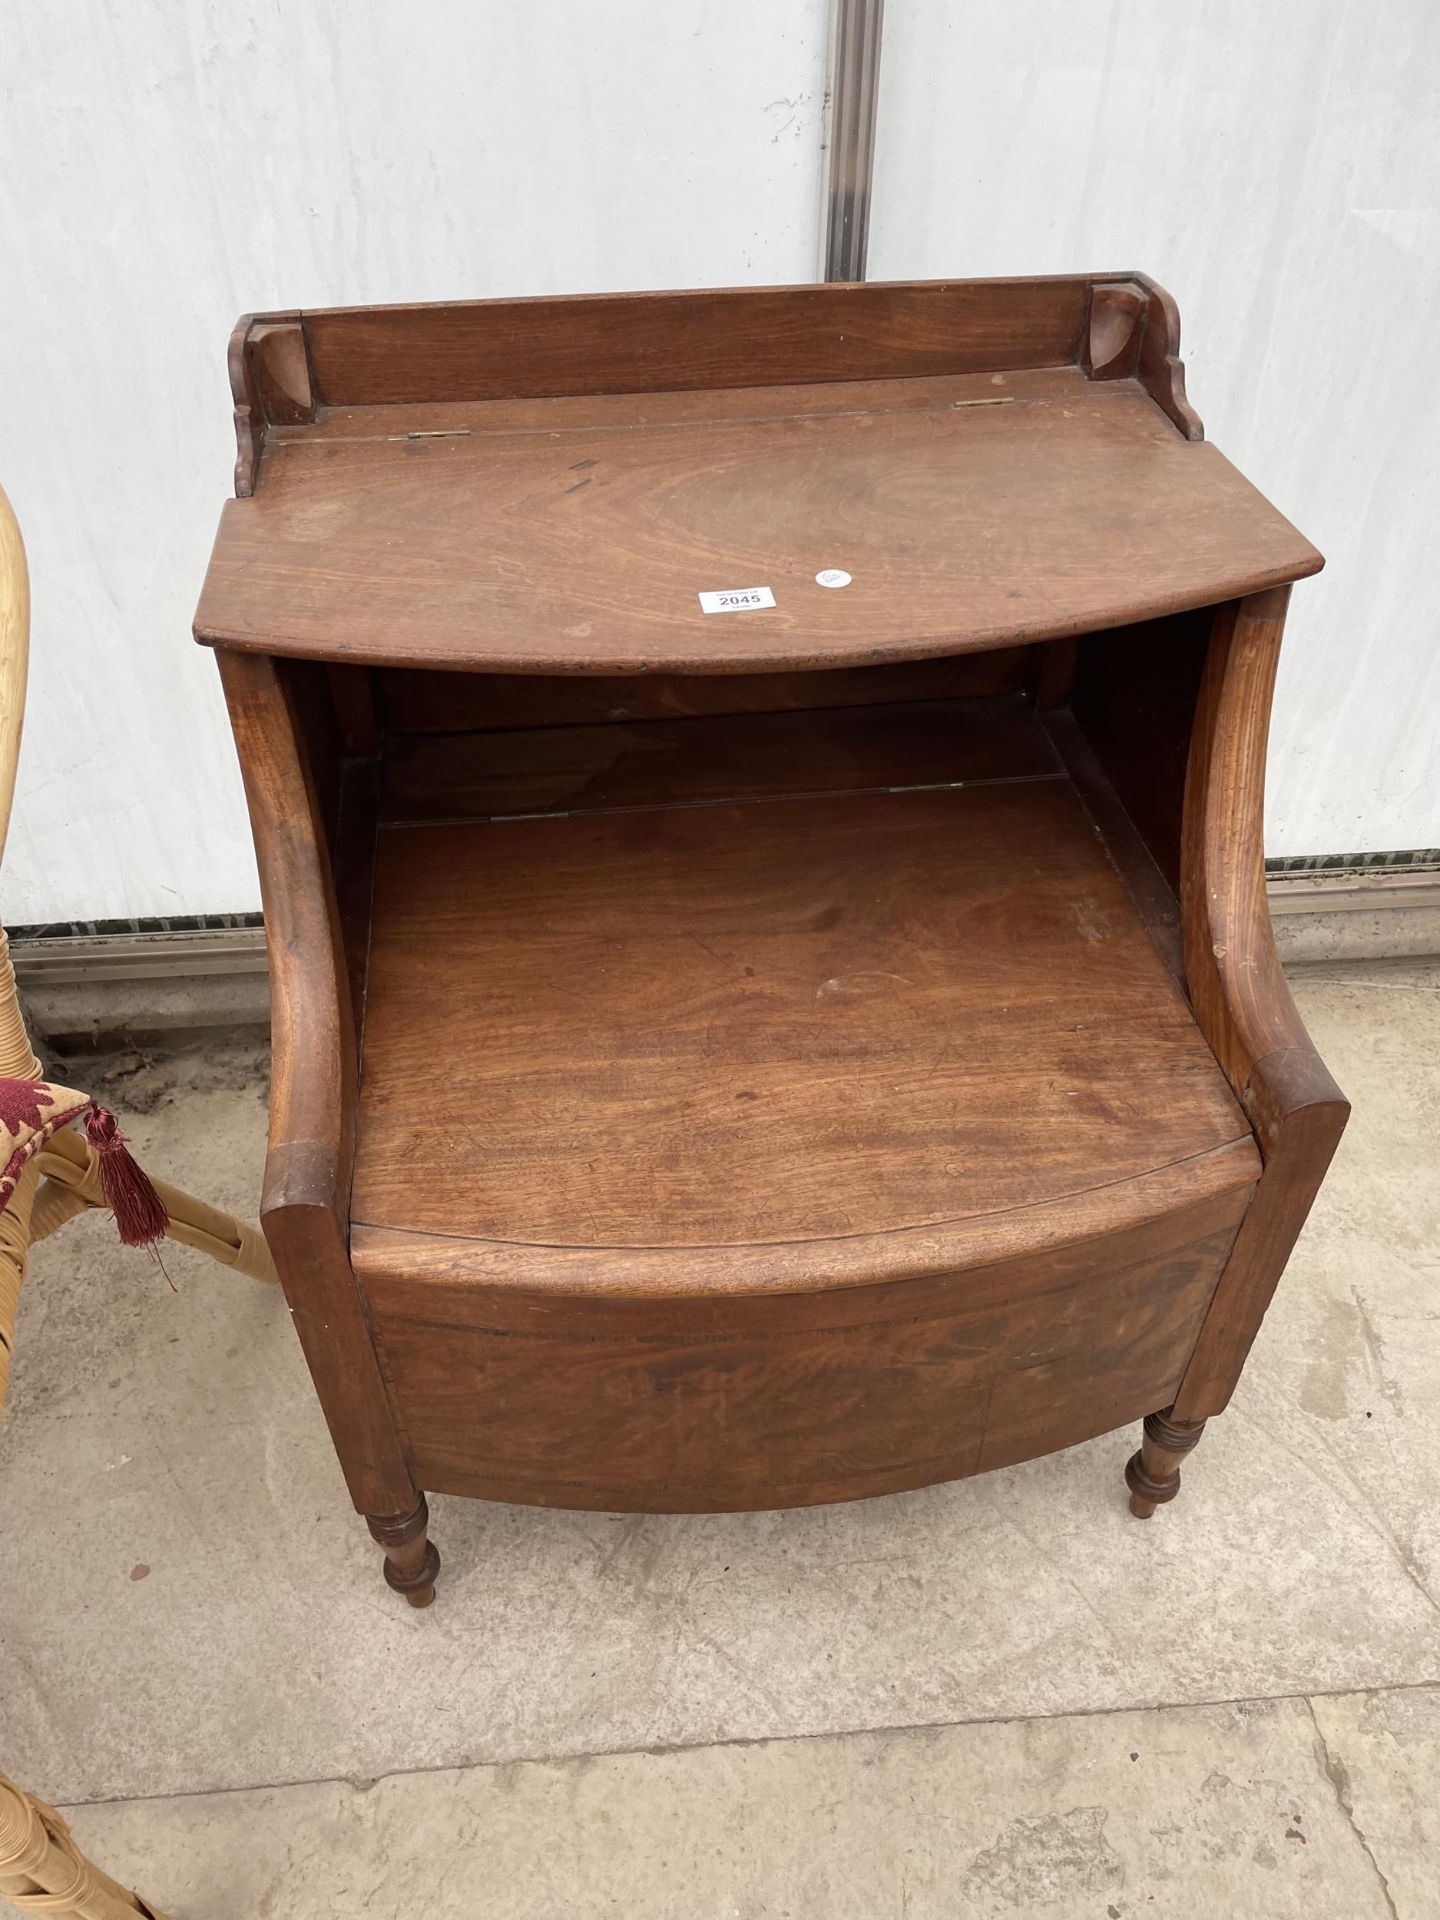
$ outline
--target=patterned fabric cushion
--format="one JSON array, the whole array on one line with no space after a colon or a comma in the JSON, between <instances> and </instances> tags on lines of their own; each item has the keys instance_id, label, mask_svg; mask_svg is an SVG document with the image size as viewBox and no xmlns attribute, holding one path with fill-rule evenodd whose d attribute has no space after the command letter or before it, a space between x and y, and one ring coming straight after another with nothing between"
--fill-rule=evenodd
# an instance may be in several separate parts
<instances>
[{"instance_id":1,"label":"patterned fabric cushion","mask_svg":"<svg viewBox=\"0 0 1440 1920\"><path fill-rule=\"evenodd\" d=\"M38 1080L0 1078L0 1157L4 1163L0 1175L0 1209L7 1205L28 1159L41 1149L57 1129L89 1113L93 1104L88 1095Z\"/></svg>"},{"instance_id":2,"label":"patterned fabric cushion","mask_svg":"<svg viewBox=\"0 0 1440 1920\"><path fill-rule=\"evenodd\" d=\"M35 1079L0 1077L0 1154L6 1157L0 1178L0 1211L8 1204L28 1159L43 1147L57 1129L83 1116L88 1140L97 1153L100 1181L107 1205L113 1210L122 1242L136 1246L150 1245L165 1235L169 1224L168 1215L152 1183L130 1156L114 1116L83 1093Z\"/></svg>"}]
</instances>

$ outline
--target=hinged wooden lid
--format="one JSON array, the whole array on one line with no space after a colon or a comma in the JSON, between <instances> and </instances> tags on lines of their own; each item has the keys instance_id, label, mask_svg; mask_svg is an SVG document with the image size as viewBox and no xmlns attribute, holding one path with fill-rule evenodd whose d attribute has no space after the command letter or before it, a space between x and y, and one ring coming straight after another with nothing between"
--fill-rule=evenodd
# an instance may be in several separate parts
<instances>
[{"instance_id":1,"label":"hinged wooden lid","mask_svg":"<svg viewBox=\"0 0 1440 1920\"><path fill-rule=\"evenodd\" d=\"M247 650L376 663L554 673L715 672L858 664L965 651L1104 627L1227 599L1317 571L1321 556L1211 447L1185 397L1174 302L1143 275L639 294L280 314L242 320L230 351L238 436L237 500L226 508L195 626L201 641Z\"/></svg>"}]
</instances>

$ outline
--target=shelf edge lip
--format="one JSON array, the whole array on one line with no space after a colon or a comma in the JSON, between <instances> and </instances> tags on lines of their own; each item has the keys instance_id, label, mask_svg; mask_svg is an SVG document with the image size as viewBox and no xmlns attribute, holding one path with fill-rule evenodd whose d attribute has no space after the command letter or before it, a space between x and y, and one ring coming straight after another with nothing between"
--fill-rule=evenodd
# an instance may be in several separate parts
<instances>
[{"instance_id":1,"label":"shelf edge lip","mask_svg":"<svg viewBox=\"0 0 1440 1920\"><path fill-rule=\"evenodd\" d=\"M935 1223L914 1223L838 1237L772 1242L645 1246L558 1244L506 1241L351 1219L352 1250L361 1284L383 1286L398 1276L427 1286L468 1288L478 1283L474 1273L452 1278L426 1267L421 1255L469 1250L532 1269L522 1277L490 1277L479 1282L498 1291L650 1299L665 1293L691 1298L840 1293L891 1282L978 1271L1038 1251L1080 1245L1226 1201L1253 1186L1261 1167L1253 1134L1248 1132L1156 1167L1145 1168L1100 1186L1038 1200L1032 1204ZM634 1283L634 1268L714 1268L725 1277L674 1289ZM775 1286L773 1260L803 1249L812 1263L806 1283ZM1028 1219L1037 1236L1029 1242L1007 1241L1002 1223ZM627 1270L625 1280L593 1271L601 1265ZM571 1263L592 1264L592 1271L578 1284ZM397 1268L384 1264L386 1249L402 1257ZM1183 1188L1167 1190L1177 1173L1187 1177Z\"/></svg>"},{"instance_id":2,"label":"shelf edge lip","mask_svg":"<svg viewBox=\"0 0 1440 1920\"><path fill-rule=\"evenodd\" d=\"M1114 607L1103 618L1062 616L989 628L966 635L952 630L882 647L807 644L802 640L739 653L710 652L673 645L657 649L653 658L600 653L542 655L512 648L397 647L385 644L322 645L284 633L259 634L196 619L191 630L196 643L212 649L378 667L566 677L681 675L716 676L878 666L976 652L997 651L1043 641L1079 636L1224 603L1319 574L1325 558L1313 549L1307 562L1205 585L1202 589Z\"/></svg>"}]
</instances>

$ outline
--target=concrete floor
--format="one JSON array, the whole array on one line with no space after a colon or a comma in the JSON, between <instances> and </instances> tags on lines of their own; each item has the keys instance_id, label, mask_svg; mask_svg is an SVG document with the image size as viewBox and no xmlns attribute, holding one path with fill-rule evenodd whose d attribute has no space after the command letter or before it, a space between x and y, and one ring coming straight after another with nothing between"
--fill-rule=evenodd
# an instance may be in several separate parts
<instances>
[{"instance_id":1,"label":"concrete floor","mask_svg":"<svg viewBox=\"0 0 1440 1920\"><path fill-rule=\"evenodd\" d=\"M25 1300L0 1465L1 1767L58 1804L103 1864L188 1920L601 1916L1004 1917L1440 1916L1440 967L1409 963L1309 970L1295 977L1302 1010L1357 1113L1234 1404L1191 1459L1181 1500L1144 1526L1127 1517L1119 1473L1134 1436L1116 1435L1018 1469L901 1498L779 1515L628 1519L432 1502L445 1568L437 1606L417 1615L385 1592L375 1549L351 1511L281 1301L176 1249L164 1256L175 1287L93 1218L40 1252ZM149 1165L230 1205L253 1206L263 1145L263 1054L232 1046L119 1066L108 1089Z\"/></svg>"}]
</instances>

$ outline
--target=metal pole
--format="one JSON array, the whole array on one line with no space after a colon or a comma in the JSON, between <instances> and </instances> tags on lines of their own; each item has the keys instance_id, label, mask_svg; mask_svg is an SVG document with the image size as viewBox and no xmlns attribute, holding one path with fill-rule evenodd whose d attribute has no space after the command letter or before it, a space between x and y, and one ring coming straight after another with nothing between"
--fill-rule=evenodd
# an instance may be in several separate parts
<instances>
[{"instance_id":1,"label":"metal pole","mask_svg":"<svg viewBox=\"0 0 1440 1920\"><path fill-rule=\"evenodd\" d=\"M830 117L830 152L824 272L826 281L863 281L866 267L884 0L833 0Z\"/></svg>"}]
</instances>

